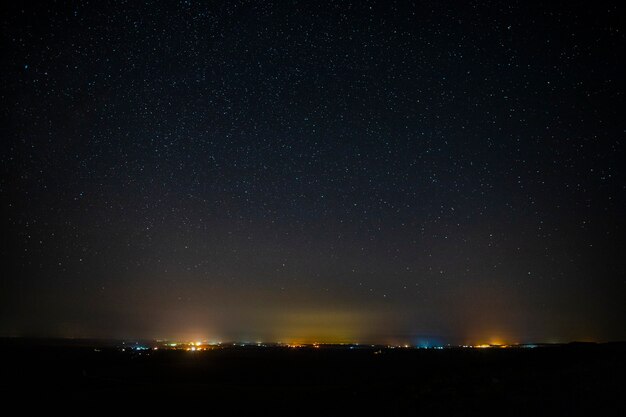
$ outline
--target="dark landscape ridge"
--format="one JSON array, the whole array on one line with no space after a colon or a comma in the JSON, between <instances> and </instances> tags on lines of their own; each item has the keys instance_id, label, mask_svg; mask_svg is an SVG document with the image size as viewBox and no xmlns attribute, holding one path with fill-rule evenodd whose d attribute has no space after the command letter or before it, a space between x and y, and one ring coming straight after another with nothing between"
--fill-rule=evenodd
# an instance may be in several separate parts
<instances>
[{"instance_id":1,"label":"dark landscape ridge","mask_svg":"<svg viewBox=\"0 0 626 417\"><path fill-rule=\"evenodd\" d=\"M347 412L382 413L386 415L426 413L430 415L474 415L496 410L506 410L505 415L582 415L608 409L608 415L622 415L625 409L626 342L600 343L534 344L533 348L492 346L485 348L442 347L425 349L380 345L342 345L324 344L298 345L226 343L191 352L184 346L168 349L147 345L149 341L66 339L0 338L0 356L3 362L0 390L5 394L53 395L56 399L76 395L85 400L111 403L123 399L154 398L176 404L210 404L217 409L228 409L231 413L272 412L285 415L306 408L308 413Z\"/></svg>"}]
</instances>

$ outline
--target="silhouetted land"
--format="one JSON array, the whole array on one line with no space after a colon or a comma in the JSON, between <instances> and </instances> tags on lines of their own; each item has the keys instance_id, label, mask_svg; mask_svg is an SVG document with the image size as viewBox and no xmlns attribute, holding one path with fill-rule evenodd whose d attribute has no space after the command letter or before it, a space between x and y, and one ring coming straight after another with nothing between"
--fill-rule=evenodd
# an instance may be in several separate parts
<instances>
[{"instance_id":1,"label":"silhouetted land","mask_svg":"<svg viewBox=\"0 0 626 417\"><path fill-rule=\"evenodd\" d=\"M46 394L71 403L74 398L90 399L100 404L127 398L141 398L154 404L196 404L211 410L228 410L228 414L238 413L266 415L270 413L337 415L342 412L352 415L358 412L381 413L385 415L464 415L490 414L519 415L626 415L626 344L574 344L523 349L455 349L433 350L328 347L291 349L287 348L230 347L203 352L171 351L122 351L113 344L86 341L69 343L20 339L0 339L2 367L1 391L5 394L25 394L34 399Z\"/></svg>"}]
</instances>

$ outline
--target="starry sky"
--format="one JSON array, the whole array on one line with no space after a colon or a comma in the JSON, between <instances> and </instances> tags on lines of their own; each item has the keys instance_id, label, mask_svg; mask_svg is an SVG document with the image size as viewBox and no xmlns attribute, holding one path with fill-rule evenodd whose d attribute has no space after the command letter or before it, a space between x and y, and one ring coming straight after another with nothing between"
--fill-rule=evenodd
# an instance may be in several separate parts
<instances>
[{"instance_id":1,"label":"starry sky","mask_svg":"<svg viewBox=\"0 0 626 417\"><path fill-rule=\"evenodd\" d=\"M556 2L325 1L83 2L3 3L1 15L1 124L2 276L0 283L0 335L231 340L445 343L616 340L626 339L624 116L624 10L619 6L578 1Z\"/></svg>"}]
</instances>

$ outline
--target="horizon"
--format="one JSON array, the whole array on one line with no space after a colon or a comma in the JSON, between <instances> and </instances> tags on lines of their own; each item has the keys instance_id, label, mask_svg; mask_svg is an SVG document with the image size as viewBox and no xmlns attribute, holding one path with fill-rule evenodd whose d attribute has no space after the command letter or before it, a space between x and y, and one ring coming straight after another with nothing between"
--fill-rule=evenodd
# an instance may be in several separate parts
<instances>
[{"instance_id":1,"label":"horizon","mask_svg":"<svg viewBox=\"0 0 626 417\"><path fill-rule=\"evenodd\" d=\"M192 350L188 347L198 346L198 351L206 350L210 348L247 347L287 347L291 348L304 347L341 346L366 348L417 349L466 348L510 348L523 347L532 348L546 346L572 345L581 344L597 345L610 344L625 344L626 340L585 340L541 341L541 340L517 342L494 341L487 343L468 342L460 343L451 343L435 339L424 338L418 343L401 343L397 339L391 342L357 341L321 341L298 339L284 339L275 341L267 340L243 340L214 338L210 339L146 338L129 337L125 338L89 337L66 337L15 335L8 336L2 335L0 340L21 340L37 342L54 342L89 343L89 347L95 343L101 346L114 343L117 348L126 347L132 351L138 346L137 350L155 350L163 348L173 350Z\"/></svg>"}]
</instances>

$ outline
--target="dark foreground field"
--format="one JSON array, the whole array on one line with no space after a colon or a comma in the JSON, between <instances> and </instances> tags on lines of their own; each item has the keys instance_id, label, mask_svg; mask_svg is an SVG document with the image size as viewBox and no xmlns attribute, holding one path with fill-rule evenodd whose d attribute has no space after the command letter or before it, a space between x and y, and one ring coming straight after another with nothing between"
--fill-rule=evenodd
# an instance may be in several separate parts
<instances>
[{"instance_id":1,"label":"dark foreground field","mask_svg":"<svg viewBox=\"0 0 626 417\"><path fill-rule=\"evenodd\" d=\"M110 405L125 399L140 399L151 406L163 404L194 405L226 415L266 415L273 412L284 414L352 415L363 412L384 415L621 415L625 409L626 346L622 344L553 346L530 349L448 349L440 350L319 348L278 348L234 347L204 352L170 351L122 351L113 347L91 346L66 346L4 339L0 348L2 375L0 386L4 399L53 397L56 403L72 404L79 400L88 400L93 404Z\"/></svg>"}]
</instances>

